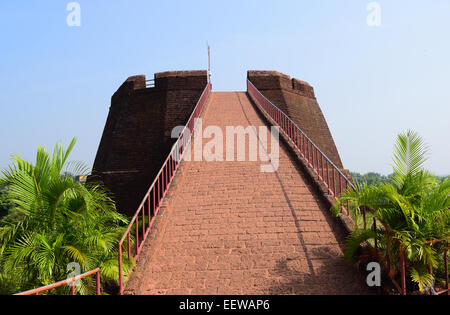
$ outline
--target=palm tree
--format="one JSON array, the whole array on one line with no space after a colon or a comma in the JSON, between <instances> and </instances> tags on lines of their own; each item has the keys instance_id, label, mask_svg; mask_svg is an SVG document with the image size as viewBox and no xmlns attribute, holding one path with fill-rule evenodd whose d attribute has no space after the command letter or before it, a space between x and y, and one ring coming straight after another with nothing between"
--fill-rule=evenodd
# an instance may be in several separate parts
<instances>
[{"instance_id":1,"label":"palm tree","mask_svg":"<svg viewBox=\"0 0 450 315\"><path fill-rule=\"evenodd\" d=\"M18 155L12 156L13 164L8 170L2 171L3 175L0 179L0 188L7 186L10 200L16 206L13 210L14 215L5 219L0 225L0 293L17 293L9 290L26 290L51 284L65 279L68 275L67 265L76 262L84 272L100 267L103 281L116 280L118 276L117 255L117 246L128 222L126 218L117 213L114 202L108 195L104 187L100 183L81 184L68 174L87 174L87 168L81 163L68 163L67 160L77 140L73 139L68 148L64 149L57 144L52 155L43 147L38 147L35 165L28 163ZM89 280L84 280L77 289L80 294L90 294ZM63 288L60 293L68 292L69 288Z\"/></svg>"},{"instance_id":2,"label":"palm tree","mask_svg":"<svg viewBox=\"0 0 450 315\"><path fill-rule=\"evenodd\" d=\"M427 158L428 151L421 138L416 132L408 131L397 136L394 154L394 174L388 182L370 186L359 184L355 190L349 190L340 197L334 210L339 210L341 206L349 204L350 211L354 222L365 222L355 226L355 230L347 240L345 257L348 262L355 262L358 258L358 250L360 245L370 240L376 241L379 249L376 253L378 259L386 264L391 276L395 276L400 270L400 258L403 251L405 253L406 267L409 271L412 282L417 284L421 292L433 285L435 278L432 271L442 267L443 256L448 246L450 234L450 179L441 182L422 167ZM373 219L374 224L369 228L366 223L368 218Z\"/></svg>"}]
</instances>

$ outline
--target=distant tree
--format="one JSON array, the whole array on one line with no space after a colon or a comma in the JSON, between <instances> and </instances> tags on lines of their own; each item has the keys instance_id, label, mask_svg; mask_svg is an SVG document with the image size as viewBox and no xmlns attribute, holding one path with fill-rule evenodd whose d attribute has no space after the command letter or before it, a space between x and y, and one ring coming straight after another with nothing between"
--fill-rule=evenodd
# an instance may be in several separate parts
<instances>
[{"instance_id":1,"label":"distant tree","mask_svg":"<svg viewBox=\"0 0 450 315\"><path fill-rule=\"evenodd\" d=\"M438 182L439 180L442 184L445 180L449 180L450 178L450 176L438 176L437 179L438 177Z\"/></svg>"},{"instance_id":2,"label":"distant tree","mask_svg":"<svg viewBox=\"0 0 450 315\"><path fill-rule=\"evenodd\" d=\"M392 176L393 175L385 176L378 173L372 172L363 175L359 173L353 172L355 173L351 173L352 178L355 183L358 184L364 184L371 185L388 182Z\"/></svg>"},{"instance_id":3,"label":"distant tree","mask_svg":"<svg viewBox=\"0 0 450 315\"><path fill-rule=\"evenodd\" d=\"M370 172L365 174L361 174L357 172L351 172L351 176L353 181L358 185L360 185L365 184L369 186L378 184L387 183L391 180L394 175L395 174L391 174L387 176L379 174L380 173ZM445 180L450 179L450 176L436 176L436 178L439 183L443 183Z\"/></svg>"}]
</instances>

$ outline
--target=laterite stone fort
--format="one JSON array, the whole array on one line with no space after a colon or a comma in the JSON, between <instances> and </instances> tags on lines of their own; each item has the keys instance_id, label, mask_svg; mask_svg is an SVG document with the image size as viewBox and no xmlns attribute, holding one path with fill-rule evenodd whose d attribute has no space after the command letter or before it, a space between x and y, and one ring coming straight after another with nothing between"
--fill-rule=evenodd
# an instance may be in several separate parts
<instances>
[{"instance_id":1,"label":"laterite stone fort","mask_svg":"<svg viewBox=\"0 0 450 315\"><path fill-rule=\"evenodd\" d=\"M103 181L116 198L118 209L125 214L133 215L171 149L176 139L171 138L172 128L185 124L197 102L208 80L206 71L172 71L154 74L154 86L147 87L145 75L141 75L129 77L112 97L110 110L94 165L94 174ZM333 162L338 168L343 169L341 160L326 121L315 96L313 87L306 82L296 79L292 79L287 75L273 71L248 71L248 79L271 101L290 117Z\"/></svg>"}]
</instances>

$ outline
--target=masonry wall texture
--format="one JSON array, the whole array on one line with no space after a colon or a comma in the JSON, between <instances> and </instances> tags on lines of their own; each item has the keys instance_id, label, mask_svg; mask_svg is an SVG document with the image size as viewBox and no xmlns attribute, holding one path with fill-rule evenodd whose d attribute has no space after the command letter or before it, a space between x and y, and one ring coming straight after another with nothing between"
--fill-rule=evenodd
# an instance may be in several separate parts
<instances>
[{"instance_id":1,"label":"masonry wall texture","mask_svg":"<svg viewBox=\"0 0 450 315\"><path fill-rule=\"evenodd\" d=\"M289 116L308 136L330 159L338 168L343 169L343 165L325 118L316 99L313 87L306 82L293 78L292 80L290 76L274 71L248 71L248 78L260 92Z\"/></svg>"},{"instance_id":2,"label":"masonry wall texture","mask_svg":"<svg viewBox=\"0 0 450 315\"><path fill-rule=\"evenodd\" d=\"M133 215L168 155L175 140L170 137L173 128L186 123L202 93L207 83L207 71L175 71L154 74L155 86L151 88L146 88L146 77L142 75L129 77L112 97L110 110L93 168L93 175L90 180L100 179L113 194L119 211L128 215Z\"/></svg>"},{"instance_id":3,"label":"masonry wall texture","mask_svg":"<svg viewBox=\"0 0 450 315\"><path fill-rule=\"evenodd\" d=\"M112 97L110 110L94 164L92 180L99 178L113 194L119 211L128 215L133 215L169 153L175 140L171 138L172 129L176 126L185 124L207 84L207 71L173 71L154 74L155 86L147 89L145 75L130 76ZM314 90L308 83L297 79L292 79L287 75L273 71L248 71L248 78L264 95L294 120L297 124L339 168L344 169L341 160L324 116L315 97Z\"/></svg>"}]
</instances>

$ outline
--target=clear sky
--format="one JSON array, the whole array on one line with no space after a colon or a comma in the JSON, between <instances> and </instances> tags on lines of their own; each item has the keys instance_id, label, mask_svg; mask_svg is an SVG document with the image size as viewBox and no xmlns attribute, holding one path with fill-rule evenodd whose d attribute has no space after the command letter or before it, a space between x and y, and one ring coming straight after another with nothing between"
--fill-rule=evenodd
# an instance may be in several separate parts
<instances>
[{"instance_id":1,"label":"clear sky","mask_svg":"<svg viewBox=\"0 0 450 315\"><path fill-rule=\"evenodd\" d=\"M52 148L59 139L67 145L73 135L79 138L72 158L92 165L107 117L111 96L128 76L170 70L207 69L206 40L211 44L214 90L244 90L246 71L250 69L279 71L309 82L313 86L346 168L356 171L389 173L394 138L397 133L409 128L418 131L430 146L432 155L426 166L436 174L450 174L450 148L448 138L450 134L450 0L380 0L381 26L371 28L367 23L369 0L226 0L153 1L147 0L79 0L81 11L81 27L69 27L66 22L68 1L0 0L0 168L7 167L11 153L17 153L32 161L38 144Z\"/></svg>"}]
</instances>

